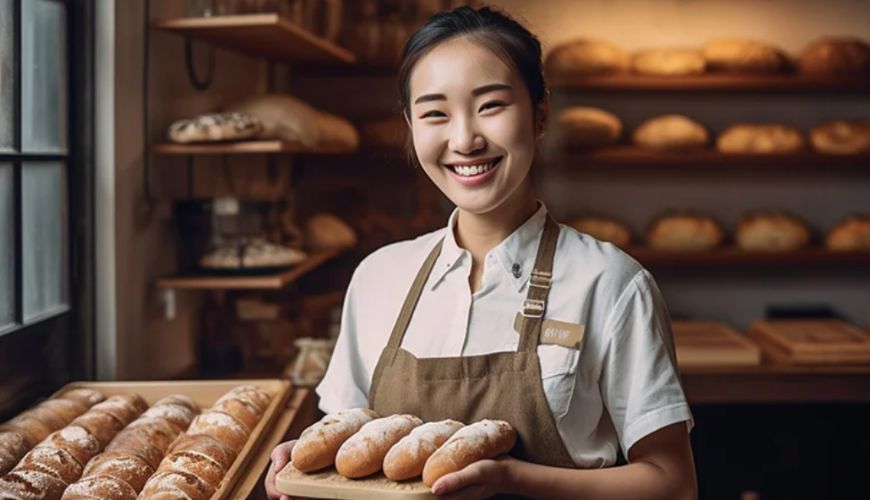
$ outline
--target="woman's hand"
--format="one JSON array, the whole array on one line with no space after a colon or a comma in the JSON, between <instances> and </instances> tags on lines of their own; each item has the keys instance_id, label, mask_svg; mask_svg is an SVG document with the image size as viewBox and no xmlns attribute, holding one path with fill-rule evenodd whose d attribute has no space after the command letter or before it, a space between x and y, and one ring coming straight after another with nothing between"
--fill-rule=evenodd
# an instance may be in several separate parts
<instances>
[{"instance_id":1,"label":"woman's hand","mask_svg":"<svg viewBox=\"0 0 870 500\"><path fill-rule=\"evenodd\" d=\"M275 479L276 473L282 469L290 460L292 450L297 440L292 440L276 445L271 454L271 464L265 480L265 487L269 500L291 500L289 496L279 493L275 488Z\"/></svg>"},{"instance_id":2,"label":"woman's hand","mask_svg":"<svg viewBox=\"0 0 870 500\"><path fill-rule=\"evenodd\" d=\"M441 496L446 500L477 500L487 498L499 493L503 493L507 485L508 471L511 462L519 461L509 456L503 456L498 458L478 461L471 464L459 471L448 474L440 478L433 484L432 493Z\"/></svg>"}]
</instances>

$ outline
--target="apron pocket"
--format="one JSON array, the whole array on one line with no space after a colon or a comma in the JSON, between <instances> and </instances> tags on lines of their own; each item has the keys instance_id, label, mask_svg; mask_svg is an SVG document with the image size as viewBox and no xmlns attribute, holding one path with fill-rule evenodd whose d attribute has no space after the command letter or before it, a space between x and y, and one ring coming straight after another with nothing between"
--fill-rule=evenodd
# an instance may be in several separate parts
<instances>
[{"instance_id":1,"label":"apron pocket","mask_svg":"<svg viewBox=\"0 0 870 500\"><path fill-rule=\"evenodd\" d=\"M538 351L541 367L541 375L544 392L549 406L557 422L567 412L574 390L579 351L575 349L571 349L556 345L539 345Z\"/></svg>"}]
</instances>

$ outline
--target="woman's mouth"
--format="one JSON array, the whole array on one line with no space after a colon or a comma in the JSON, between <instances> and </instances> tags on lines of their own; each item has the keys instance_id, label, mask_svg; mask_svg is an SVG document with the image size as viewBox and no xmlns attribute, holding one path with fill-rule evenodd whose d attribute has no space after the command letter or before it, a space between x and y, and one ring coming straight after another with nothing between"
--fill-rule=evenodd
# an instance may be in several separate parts
<instances>
[{"instance_id":1,"label":"woman's mouth","mask_svg":"<svg viewBox=\"0 0 870 500\"><path fill-rule=\"evenodd\" d=\"M500 165L503 157L499 157L491 158L473 162L463 162L460 164L445 164L445 167L449 169L456 180L465 185L476 185L487 181L493 175L495 171Z\"/></svg>"}]
</instances>

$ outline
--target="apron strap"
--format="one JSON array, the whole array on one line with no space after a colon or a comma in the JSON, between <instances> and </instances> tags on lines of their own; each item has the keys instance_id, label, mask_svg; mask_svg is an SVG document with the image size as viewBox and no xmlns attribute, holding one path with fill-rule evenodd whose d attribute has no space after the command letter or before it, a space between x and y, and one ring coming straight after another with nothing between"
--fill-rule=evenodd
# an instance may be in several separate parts
<instances>
[{"instance_id":1,"label":"apron strap","mask_svg":"<svg viewBox=\"0 0 870 500\"><path fill-rule=\"evenodd\" d=\"M406 297L399 315L394 326L388 342L387 347L391 362L401 345L403 338L427 280L441 251L444 239L442 238L432 249L418 272Z\"/></svg>"},{"instance_id":2,"label":"apron strap","mask_svg":"<svg viewBox=\"0 0 870 500\"><path fill-rule=\"evenodd\" d=\"M527 295L523 304L521 333L518 348L518 352L536 352L539 341L541 327L546 310L547 300L552 280L552 274L556 245L560 230L558 223L548 214L538 250L533 270L527 288Z\"/></svg>"}]
</instances>

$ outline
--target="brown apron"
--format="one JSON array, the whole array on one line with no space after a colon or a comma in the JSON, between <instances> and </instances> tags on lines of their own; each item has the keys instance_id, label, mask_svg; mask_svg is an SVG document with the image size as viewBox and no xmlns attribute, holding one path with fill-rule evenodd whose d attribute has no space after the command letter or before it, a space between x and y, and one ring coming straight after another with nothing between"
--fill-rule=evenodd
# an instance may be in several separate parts
<instances>
[{"instance_id":1,"label":"brown apron","mask_svg":"<svg viewBox=\"0 0 870 500\"><path fill-rule=\"evenodd\" d=\"M443 239L433 249L420 269L406 298L387 345L381 355L373 375L369 398L370 408L382 415L405 413L415 414L427 422L450 418L468 423L484 419L500 419L509 422L518 432L518 444L511 454L529 462L560 467L576 467L558 433L555 421L544 394L537 351L542 320L545 312L559 227L555 221L548 216L539 247L523 310L518 351L459 357L417 358L400 347L409 322L428 277L441 250Z\"/></svg>"}]
</instances>

